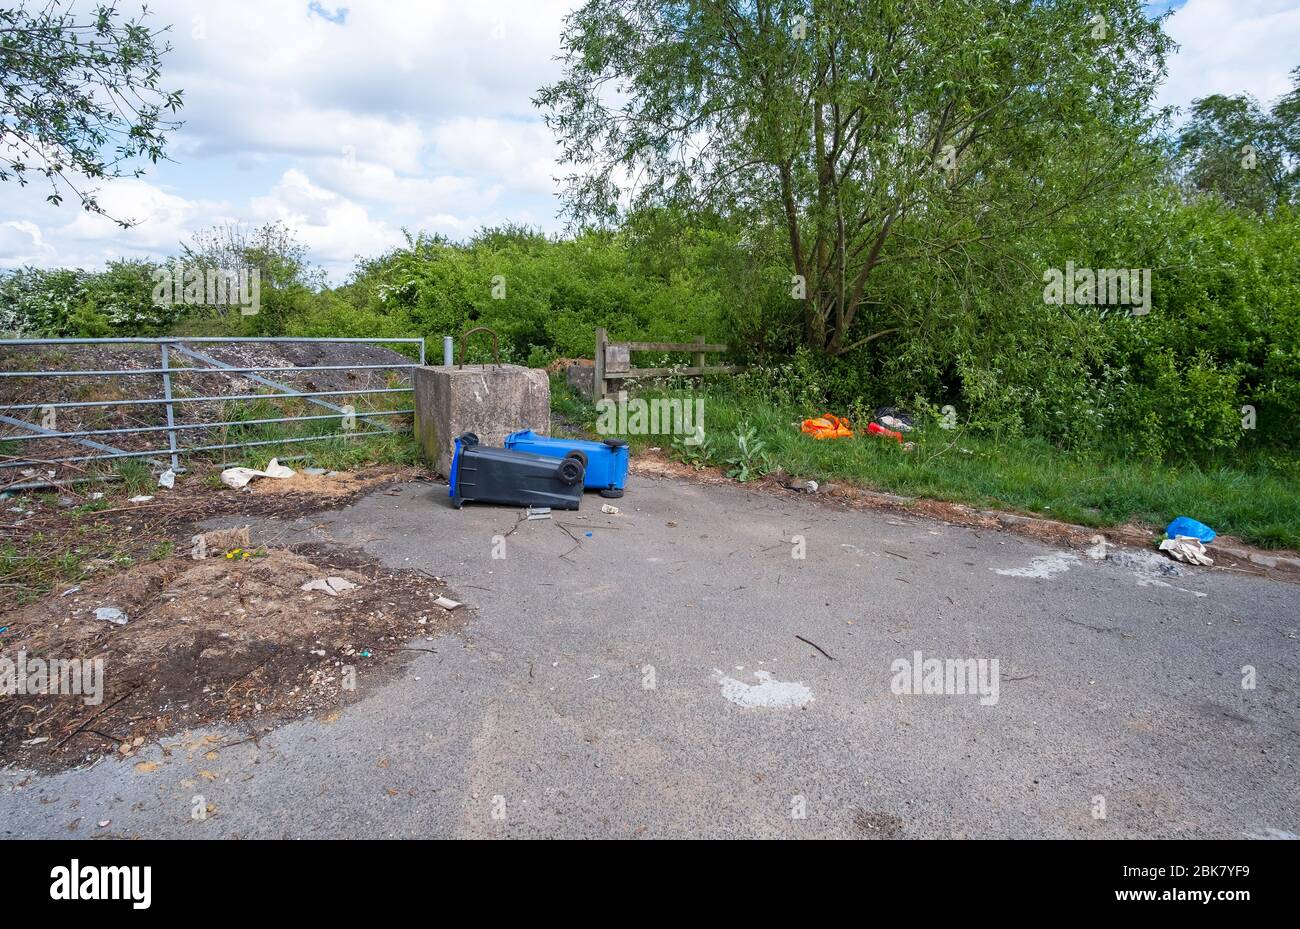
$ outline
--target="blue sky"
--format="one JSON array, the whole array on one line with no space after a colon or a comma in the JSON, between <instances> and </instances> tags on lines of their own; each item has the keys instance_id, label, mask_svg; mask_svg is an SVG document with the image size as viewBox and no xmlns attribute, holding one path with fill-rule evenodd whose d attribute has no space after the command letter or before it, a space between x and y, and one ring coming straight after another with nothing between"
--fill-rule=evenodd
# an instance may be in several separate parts
<instances>
[{"instance_id":1,"label":"blue sky","mask_svg":"<svg viewBox=\"0 0 1300 929\"><path fill-rule=\"evenodd\" d=\"M294 229L335 282L344 279L358 255L372 256L401 242L403 227L463 237L482 225L511 220L557 232L554 142L529 101L538 87L557 77L560 27L571 0L240 0L154 0L148 4L157 24L170 23L173 51L165 61L164 85L185 89L184 128L174 136L170 151L175 163L160 164L143 177L101 184L100 200L112 213L139 221L125 232L107 220L81 212L73 202L51 207L40 184L0 186L0 268L24 265L97 267L112 257L165 257L195 230L219 223L282 221ZM1152 15L1173 7L1168 30L1180 47L1161 101L1181 106L1204 94L1250 92L1266 102L1287 89L1289 69L1300 64L1300 0L1176 0L1147 5Z\"/></svg>"}]
</instances>

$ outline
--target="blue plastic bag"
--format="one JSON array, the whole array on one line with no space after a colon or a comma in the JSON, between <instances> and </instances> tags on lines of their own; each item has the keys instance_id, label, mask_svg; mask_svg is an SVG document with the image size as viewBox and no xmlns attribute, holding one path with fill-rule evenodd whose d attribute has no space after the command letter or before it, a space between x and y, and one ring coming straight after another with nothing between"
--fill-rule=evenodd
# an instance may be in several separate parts
<instances>
[{"instance_id":1,"label":"blue plastic bag","mask_svg":"<svg viewBox=\"0 0 1300 929\"><path fill-rule=\"evenodd\" d=\"M1166 534L1168 538L1172 539L1178 536L1187 536L1196 538L1206 545L1216 538L1216 532L1199 521L1183 516L1178 516L1166 527Z\"/></svg>"}]
</instances>

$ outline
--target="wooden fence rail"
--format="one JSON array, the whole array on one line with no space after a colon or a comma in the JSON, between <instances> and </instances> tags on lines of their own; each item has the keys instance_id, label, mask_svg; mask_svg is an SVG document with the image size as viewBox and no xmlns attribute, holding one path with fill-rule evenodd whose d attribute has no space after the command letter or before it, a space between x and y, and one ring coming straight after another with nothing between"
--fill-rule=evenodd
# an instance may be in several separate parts
<instances>
[{"instance_id":1,"label":"wooden fence rail","mask_svg":"<svg viewBox=\"0 0 1300 929\"><path fill-rule=\"evenodd\" d=\"M605 328L596 329L593 389L594 400L600 400L615 392L616 382L639 377L663 377L676 375L699 376L708 374L733 373L741 369L734 366L718 365L705 365L705 354L724 353L729 349L726 344L706 343L702 336L697 336L693 342L686 343L646 342L609 342ZM631 368L631 352L692 352L692 365L683 367L649 368Z\"/></svg>"}]
</instances>

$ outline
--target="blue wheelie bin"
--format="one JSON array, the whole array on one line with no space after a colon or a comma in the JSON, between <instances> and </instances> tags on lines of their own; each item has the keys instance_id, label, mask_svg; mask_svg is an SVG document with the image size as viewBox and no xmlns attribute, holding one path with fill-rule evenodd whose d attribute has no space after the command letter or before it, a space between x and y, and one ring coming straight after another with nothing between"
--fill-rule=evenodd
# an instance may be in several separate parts
<instances>
[{"instance_id":1,"label":"blue wheelie bin","mask_svg":"<svg viewBox=\"0 0 1300 929\"><path fill-rule=\"evenodd\" d=\"M538 435L529 429L508 434L503 444L506 449L537 454L557 458L579 455L585 467L585 488L599 490L602 497L618 498L623 496L629 461L629 449L627 441L622 439L606 439L600 442L577 439L554 438Z\"/></svg>"}]
</instances>

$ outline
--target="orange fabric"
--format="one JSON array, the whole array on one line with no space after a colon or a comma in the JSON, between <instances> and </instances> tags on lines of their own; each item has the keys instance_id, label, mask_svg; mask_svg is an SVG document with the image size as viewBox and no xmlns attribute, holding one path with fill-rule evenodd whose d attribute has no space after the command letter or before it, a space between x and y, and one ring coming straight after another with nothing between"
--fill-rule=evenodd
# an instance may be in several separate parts
<instances>
[{"instance_id":1,"label":"orange fabric","mask_svg":"<svg viewBox=\"0 0 1300 929\"><path fill-rule=\"evenodd\" d=\"M853 433L851 426L847 420L825 412L822 417L804 420L802 424L801 431L819 440L837 438L852 437Z\"/></svg>"}]
</instances>

